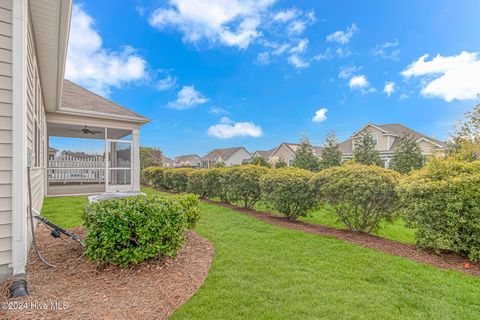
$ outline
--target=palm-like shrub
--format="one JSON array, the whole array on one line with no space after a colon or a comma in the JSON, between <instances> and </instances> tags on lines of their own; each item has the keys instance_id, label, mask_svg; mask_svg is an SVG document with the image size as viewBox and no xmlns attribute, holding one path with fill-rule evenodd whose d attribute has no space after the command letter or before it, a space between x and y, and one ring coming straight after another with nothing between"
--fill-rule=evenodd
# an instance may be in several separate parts
<instances>
[{"instance_id":1,"label":"palm-like shrub","mask_svg":"<svg viewBox=\"0 0 480 320\"><path fill-rule=\"evenodd\" d=\"M272 208L280 212L288 219L294 220L301 216L306 216L309 211L315 207L316 201L314 190L311 181L313 173L306 170L295 168L284 168L271 171L262 176L260 182L263 198Z\"/></svg>"},{"instance_id":2,"label":"palm-like shrub","mask_svg":"<svg viewBox=\"0 0 480 320\"><path fill-rule=\"evenodd\" d=\"M369 233L373 232L378 228L381 221L392 221L394 215L397 210L399 197L397 187L399 180L399 174L393 171L372 165L352 164L342 166L327 169L317 174L313 180L314 186L320 201L329 204L329 207L334 209L338 219L341 222L351 230Z\"/></svg>"}]
</instances>

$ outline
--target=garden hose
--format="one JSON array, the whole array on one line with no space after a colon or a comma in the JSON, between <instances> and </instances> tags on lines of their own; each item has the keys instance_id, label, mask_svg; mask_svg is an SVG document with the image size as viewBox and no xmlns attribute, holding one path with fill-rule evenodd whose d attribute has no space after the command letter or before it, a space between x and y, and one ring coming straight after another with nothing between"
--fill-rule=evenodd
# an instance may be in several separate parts
<instances>
[{"instance_id":1,"label":"garden hose","mask_svg":"<svg viewBox=\"0 0 480 320\"><path fill-rule=\"evenodd\" d=\"M33 217L32 203L31 186L31 176L30 172L31 168L27 166L27 171L28 193L28 208L30 221L32 236L32 240L35 251L37 256L43 263L43 264L49 268L52 268L56 266L50 263L45 259L44 259L39 250L37 240L36 242L35 229Z\"/></svg>"}]
</instances>

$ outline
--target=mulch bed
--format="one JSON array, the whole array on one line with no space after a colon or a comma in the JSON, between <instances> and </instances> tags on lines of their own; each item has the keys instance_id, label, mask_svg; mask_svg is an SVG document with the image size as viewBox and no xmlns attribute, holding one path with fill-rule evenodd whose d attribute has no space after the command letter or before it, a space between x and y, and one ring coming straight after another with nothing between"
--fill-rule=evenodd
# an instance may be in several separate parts
<instances>
[{"instance_id":1,"label":"mulch bed","mask_svg":"<svg viewBox=\"0 0 480 320\"><path fill-rule=\"evenodd\" d=\"M480 265L471 263L466 259L460 255L448 252L444 252L440 254L417 249L414 245L401 243L391 240L363 233L346 230L338 229L322 225L308 223L301 221L292 221L280 216L241 207L230 204L207 199L203 199L203 201L228 208L254 217L272 224L313 234L319 234L333 237L345 241L356 244L381 252L410 259L417 262L432 265L444 269L456 270L474 276L480 276ZM465 267L465 262L470 266L467 270Z\"/></svg>"},{"instance_id":2,"label":"mulch bed","mask_svg":"<svg viewBox=\"0 0 480 320\"><path fill-rule=\"evenodd\" d=\"M83 250L78 243L69 240L65 242L51 237L48 230L40 224L37 231L37 236L41 251L46 259L57 266L53 269L47 269L38 259L31 248L27 270L29 297L8 300L5 284L2 301L25 302L28 308L22 310L8 310L5 316L1 315L6 310L0 310L0 314L0 319L150 319L165 319L176 309L190 298L202 284L208 273L215 252L210 242L192 231L188 231L186 242L175 260L164 258L137 265L128 269L123 269L113 266L101 267L82 256ZM56 301L58 306L67 305L66 309L52 309L51 303ZM76 228L72 231L84 237L84 228ZM42 304L47 304L47 310L37 310Z\"/></svg>"}]
</instances>

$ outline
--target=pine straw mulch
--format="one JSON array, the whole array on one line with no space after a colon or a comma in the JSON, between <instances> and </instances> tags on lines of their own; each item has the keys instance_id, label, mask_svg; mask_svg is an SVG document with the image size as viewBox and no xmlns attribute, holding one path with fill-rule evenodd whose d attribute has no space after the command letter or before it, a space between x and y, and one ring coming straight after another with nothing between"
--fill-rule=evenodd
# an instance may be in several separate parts
<instances>
[{"instance_id":1,"label":"pine straw mulch","mask_svg":"<svg viewBox=\"0 0 480 320\"><path fill-rule=\"evenodd\" d=\"M122 269L114 266L101 267L82 256L83 250L79 244L70 240L66 242L51 237L47 228L40 224L36 233L41 251L47 260L57 266L48 270L37 258L31 249L27 270L29 297L11 299L7 298L7 283L3 289L3 302L10 301L26 302L29 307L23 310L9 311L2 317L0 309L0 319L164 319L193 295L203 282L208 273L214 253L214 249L210 242L192 231L188 231L186 242L174 260L163 258L126 269ZM49 304L56 301L61 305L66 304L68 308L61 310L53 310ZM31 306L34 302L48 305L48 310L36 310ZM76 228L72 230L83 238L84 228Z\"/></svg>"},{"instance_id":2,"label":"pine straw mulch","mask_svg":"<svg viewBox=\"0 0 480 320\"><path fill-rule=\"evenodd\" d=\"M381 252L410 259L420 263L432 265L440 268L459 271L474 276L480 276L480 265L471 263L464 257L454 253L448 252L444 252L437 254L433 252L417 249L414 245L401 243L380 237L358 232L342 229L338 229L322 225L309 223L301 221L293 221L271 213L263 212L245 208L230 204L208 199L201 199L205 202L225 207L254 217L261 220L280 226L304 232L329 236L348 242L353 243Z\"/></svg>"}]
</instances>

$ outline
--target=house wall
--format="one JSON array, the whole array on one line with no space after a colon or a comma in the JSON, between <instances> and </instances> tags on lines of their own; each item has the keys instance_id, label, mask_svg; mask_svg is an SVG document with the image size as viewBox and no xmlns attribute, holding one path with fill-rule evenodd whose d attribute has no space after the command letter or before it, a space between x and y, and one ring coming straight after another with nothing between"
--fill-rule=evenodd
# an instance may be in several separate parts
<instances>
[{"instance_id":1,"label":"house wall","mask_svg":"<svg viewBox=\"0 0 480 320\"><path fill-rule=\"evenodd\" d=\"M230 158L225 161L226 166L229 166L238 165L242 164L244 160L249 159L251 155L245 149L241 148L233 154Z\"/></svg>"},{"instance_id":2,"label":"house wall","mask_svg":"<svg viewBox=\"0 0 480 320\"><path fill-rule=\"evenodd\" d=\"M382 131L372 126L368 126L361 131L362 133L366 132L370 132L372 135L376 136L378 141L377 146L377 150L382 151L386 150L385 151L390 149L391 142L392 144L393 142L393 137L388 138L388 136L384 135L382 135ZM390 140L390 146L389 143L389 138Z\"/></svg>"},{"instance_id":3,"label":"house wall","mask_svg":"<svg viewBox=\"0 0 480 320\"><path fill-rule=\"evenodd\" d=\"M422 140L418 142L418 144L420 147L422 151L422 154L428 156L428 155L432 155L434 148L435 150L435 144L434 146L431 142L424 140Z\"/></svg>"},{"instance_id":4,"label":"house wall","mask_svg":"<svg viewBox=\"0 0 480 320\"><path fill-rule=\"evenodd\" d=\"M10 274L9 263L11 263L12 235L12 0L1 0L0 3L0 276Z\"/></svg>"},{"instance_id":5,"label":"house wall","mask_svg":"<svg viewBox=\"0 0 480 320\"><path fill-rule=\"evenodd\" d=\"M46 170L48 153L47 146L47 130L44 102L40 80L32 29L31 19L29 19L27 33L27 149L31 151L34 159L32 162L31 175L32 201L32 207L40 212L43 202L46 191L45 174Z\"/></svg>"},{"instance_id":6,"label":"house wall","mask_svg":"<svg viewBox=\"0 0 480 320\"><path fill-rule=\"evenodd\" d=\"M272 164L276 164L280 159L283 159L289 166L294 159L294 155L286 146L282 145L270 156L270 161Z\"/></svg>"}]
</instances>

